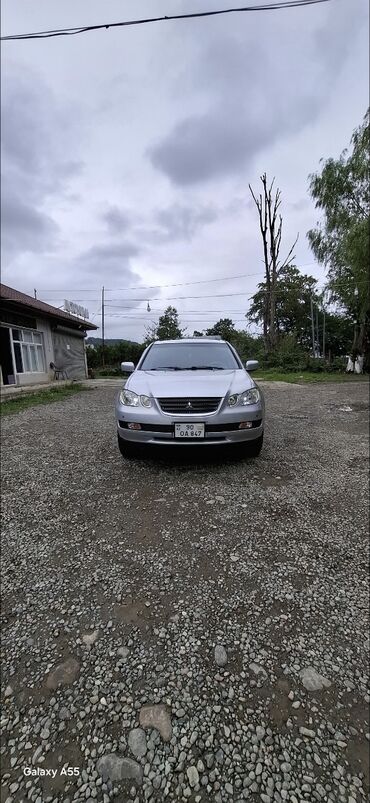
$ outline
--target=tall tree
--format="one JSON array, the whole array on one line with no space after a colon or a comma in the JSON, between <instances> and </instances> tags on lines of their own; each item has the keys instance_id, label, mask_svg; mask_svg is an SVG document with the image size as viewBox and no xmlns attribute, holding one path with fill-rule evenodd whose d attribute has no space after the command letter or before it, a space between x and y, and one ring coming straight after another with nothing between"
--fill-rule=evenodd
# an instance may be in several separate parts
<instances>
[{"instance_id":1,"label":"tall tree","mask_svg":"<svg viewBox=\"0 0 370 803\"><path fill-rule=\"evenodd\" d=\"M173 306L168 306L163 315L159 317L158 324L147 329L145 342L148 343L154 340L165 340L182 338L185 330L180 328L178 312Z\"/></svg>"},{"instance_id":2,"label":"tall tree","mask_svg":"<svg viewBox=\"0 0 370 803\"><path fill-rule=\"evenodd\" d=\"M276 283L281 272L293 259L293 253L298 237L295 241L284 260L280 261L280 253L283 223L281 214L279 210L281 206L281 192L279 188L274 189L275 178L268 187L266 172L261 176L262 192L257 197L249 183L249 188L258 211L260 231L262 236L266 291L263 321L263 329L265 348L267 352L273 351L277 343L276 310Z\"/></svg>"},{"instance_id":3,"label":"tall tree","mask_svg":"<svg viewBox=\"0 0 370 803\"><path fill-rule=\"evenodd\" d=\"M370 313L368 282L369 256L370 189L369 179L369 109L362 123L353 133L349 150L344 150L338 159L331 158L323 162L321 173L309 175L309 188L316 207L322 211L324 217L308 233L309 242L318 261L328 268L328 289L330 299L338 303L352 319L354 326L352 349L354 355L363 354L368 368L370 367L369 343Z\"/></svg>"}]
</instances>

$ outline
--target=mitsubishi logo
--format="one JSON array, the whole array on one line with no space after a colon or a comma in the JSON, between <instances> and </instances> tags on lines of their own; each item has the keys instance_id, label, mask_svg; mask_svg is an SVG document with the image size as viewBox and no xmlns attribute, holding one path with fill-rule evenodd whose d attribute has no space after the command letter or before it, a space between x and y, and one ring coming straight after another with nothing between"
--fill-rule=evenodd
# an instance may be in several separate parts
<instances>
[{"instance_id":1,"label":"mitsubishi logo","mask_svg":"<svg viewBox=\"0 0 370 803\"><path fill-rule=\"evenodd\" d=\"M187 409L193 409L193 408L192 404L190 400L188 400L187 405L186 404Z\"/></svg>"}]
</instances>

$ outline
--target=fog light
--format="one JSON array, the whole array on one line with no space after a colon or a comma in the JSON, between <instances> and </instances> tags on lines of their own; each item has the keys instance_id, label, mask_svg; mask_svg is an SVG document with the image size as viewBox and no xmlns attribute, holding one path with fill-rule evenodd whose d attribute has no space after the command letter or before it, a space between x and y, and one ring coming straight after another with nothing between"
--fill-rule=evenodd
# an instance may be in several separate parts
<instances>
[{"instance_id":1,"label":"fog light","mask_svg":"<svg viewBox=\"0 0 370 803\"><path fill-rule=\"evenodd\" d=\"M241 422L239 425L239 429L247 429L252 428L253 425L251 421L244 421L246 422Z\"/></svg>"},{"instance_id":2,"label":"fog light","mask_svg":"<svg viewBox=\"0 0 370 803\"><path fill-rule=\"evenodd\" d=\"M139 423L128 423L127 427L131 430L140 430L141 428L141 424Z\"/></svg>"}]
</instances>

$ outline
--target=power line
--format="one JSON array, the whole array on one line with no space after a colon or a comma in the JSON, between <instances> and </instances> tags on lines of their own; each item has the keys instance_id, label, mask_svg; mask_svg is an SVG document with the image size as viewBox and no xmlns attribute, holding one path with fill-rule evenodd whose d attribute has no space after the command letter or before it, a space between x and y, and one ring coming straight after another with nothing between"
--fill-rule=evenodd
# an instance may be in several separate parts
<instances>
[{"instance_id":1,"label":"power line","mask_svg":"<svg viewBox=\"0 0 370 803\"><path fill-rule=\"evenodd\" d=\"M178 287L202 284L212 283L220 281L226 281L243 278L254 277L258 276L262 278L260 271L256 273L246 273L230 276L218 277L213 279L201 280L177 283L154 285L139 285L123 287L109 288L110 287L105 288L106 292L114 292L132 290L149 290L173 287ZM56 290L51 292L59 293L62 295L68 292L68 290L62 290L58 291ZM74 292L85 292L85 289L78 288L74 288ZM92 287L90 290L86 288L86 292L95 292L98 290ZM44 293L49 291L44 289Z\"/></svg>"},{"instance_id":2,"label":"power line","mask_svg":"<svg viewBox=\"0 0 370 803\"><path fill-rule=\"evenodd\" d=\"M219 281L227 281L242 278L254 277L259 276L262 280L266 277L259 272L255 273L246 273L230 276L223 276L212 279L198 280L186 282L155 285L137 285L131 286L110 288L108 287L105 288L106 292L114 292L132 290L145 290L194 285L206 283L211 283ZM60 290L47 288L43 288L43 292L55 292L64 297L66 293L73 292L100 292L100 288L77 288ZM314 265L314 266L319 267L316 262L309 262L295 265L298 269ZM89 299L93 301L97 299Z\"/></svg>"},{"instance_id":3,"label":"power line","mask_svg":"<svg viewBox=\"0 0 370 803\"><path fill-rule=\"evenodd\" d=\"M236 13L270 11L297 8L319 4L326 2L330 2L330 0L287 0L287 1L251 6L238 7L208 11L148 18L129 20L112 23L107 23L95 25L57 29L33 32L22 34L14 34L1 37L1 41L11 41L33 39L43 39L64 36L70 36L103 29L123 27L129 27L154 23L170 21L178 21L187 19L204 18Z\"/></svg>"},{"instance_id":4,"label":"power line","mask_svg":"<svg viewBox=\"0 0 370 803\"><path fill-rule=\"evenodd\" d=\"M169 301L176 300L182 300L205 299L214 298L235 297L239 297L243 294L240 291L236 293L216 294L196 296L185 296L163 297L159 297L151 298L151 301L161 301L165 300ZM142 302L144 299L125 299L125 301L129 300L130 301ZM107 304L107 306L112 307L112 304ZM118 301L118 299L112 299L112 301Z\"/></svg>"},{"instance_id":5,"label":"power line","mask_svg":"<svg viewBox=\"0 0 370 803\"><path fill-rule=\"evenodd\" d=\"M224 277L216 279L165 285L143 286L132 286L124 288L106 288L106 292L124 292L130 290L145 290L187 286L195 284L208 283L219 281L225 281L238 278L247 278L255 276L260 276L262 285L265 281L265 277L259 273L255 274L242 274L231 277ZM239 292L234 294L221 294L218 296L180 296L170 298L180 298L184 299L217 297L221 297L229 295L240 295L243 293ZM335 281L335 286L346 286L355 280L343 278ZM329 289L330 279L322 284L318 284L315 290ZM84 297L82 298L74 298L73 301L90 301L92 302L100 300L98 297L91 298ZM112 301L133 301L144 302L146 298L136 299L129 298L121 299L109 299ZM369 280L364 278L357 282L357 286L364 286L368 284ZM79 289L73 288L77 292L96 292L96 290L87 288ZM55 296L50 297L45 297L45 301L61 301ZM68 289L64 291L54 291L60 293L63 297L70 292ZM151 298L151 300L164 300L171 297L162 297L160 298ZM321 279L316 279L312 277L317 284ZM42 291L47 293L47 290Z\"/></svg>"},{"instance_id":6,"label":"power line","mask_svg":"<svg viewBox=\"0 0 370 803\"><path fill-rule=\"evenodd\" d=\"M220 281L226 281L243 278L255 277L257 276L264 280L265 276L260 271L256 273L246 273L230 276L224 276L211 279L198 280L186 282L155 285L132 285L125 287L105 288L106 292L114 292L132 290L148 290L174 287L178 287L212 283ZM56 290L48 288L44 288L43 292L54 292L64 296L70 292L99 292L99 288L76 288L64 290ZM299 269L305 267L313 265L318 266L316 262L299 264ZM57 298L54 295L52 299ZM89 299L93 301L97 299Z\"/></svg>"},{"instance_id":7,"label":"power line","mask_svg":"<svg viewBox=\"0 0 370 803\"><path fill-rule=\"evenodd\" d=\"M218 277L213 279L190 281L186 282L146 286L141 285L126 287L128 288L106 288L110 292L123 291L132 289L143 290L148 290L166 288L187 286L212 283L220 281L226 281L257 276L262 278L260 271L256 273L247 273L235 275L234 276Z\"/></svg>"}]
</instances>

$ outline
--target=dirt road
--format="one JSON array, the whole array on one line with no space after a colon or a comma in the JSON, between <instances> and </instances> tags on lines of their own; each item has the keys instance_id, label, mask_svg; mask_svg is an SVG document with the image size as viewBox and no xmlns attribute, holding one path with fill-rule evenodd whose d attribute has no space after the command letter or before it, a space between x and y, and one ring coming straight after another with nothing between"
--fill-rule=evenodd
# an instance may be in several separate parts
<instances>
[{"instance_id":1,"label":"dirt road","mask_svg":"<svg viewBox=\"0 0 370 803\"><path fill-rule=\"evenodd\" d=\"M2 637L2 801L119 801L187 801L191 803L328 801L350 803L366 800L368 756L368 686L367 389L362 383L318 386L266 385L267 425L265 446L258 460L243 460L229 452L150 454L138 460L124 461L117 450L113 412L114 390L109 387L82 393L72 398L7 417L2 425Z\"/></svg>"}]
</instances>

